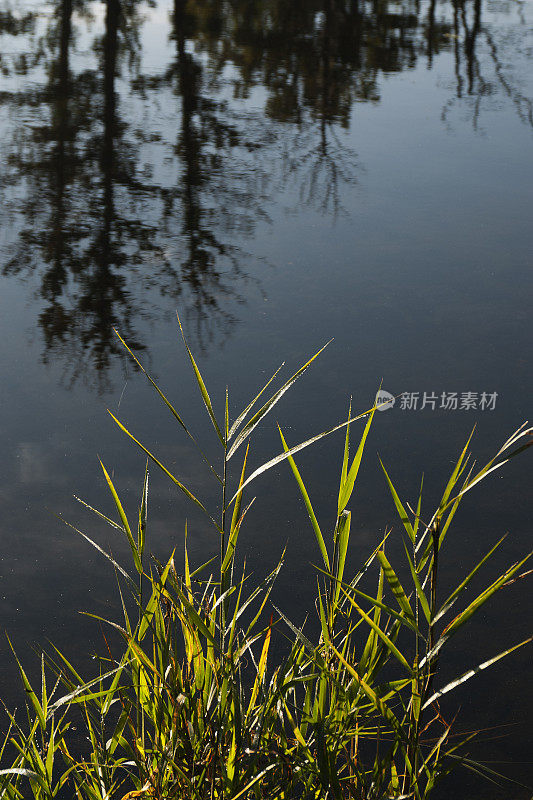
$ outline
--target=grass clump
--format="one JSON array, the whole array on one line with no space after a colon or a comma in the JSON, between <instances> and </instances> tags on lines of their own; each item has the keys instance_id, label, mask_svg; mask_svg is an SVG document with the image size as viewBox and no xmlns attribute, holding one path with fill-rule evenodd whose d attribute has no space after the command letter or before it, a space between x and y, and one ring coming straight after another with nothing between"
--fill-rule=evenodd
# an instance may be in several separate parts
<instances>
[{"instance_id":1,"label":"grass clump","mask_svg":"<svg viewBox=\"0 0 533 800\"><path fill-rule=\"evenodd\" d=\"M121 599L125 586L134 598L136 612L122 599L123 619L107 622L125 642L120 657L102 657L99 674L87 681L59 650L42 659L40 689L33 688L19 663L27 700L27 719L24 723L13 715L1 751L0 798L72 798L79 800L171 800L345 799L378 800L388 798L420 800L429 797L439 780L459 764L495 779L496 775L468 758L463 747L472 736L454 737L439 710L439 699L530 640L519 642L443 686L438 681L439 660L448 643L492 597L519 577L528 555L507 569L469 601L463 600L471 582L501 543L500 539L442 602L438 590L441 551L460 502L471 488L531 444L532 429L519 428L488 464L476 472L467 452L470 439L461 453L438 506L429 520L421 521L422 488L415 510L404 507L384 466L383 471L402 524L405 556L402 575L385 554L385 537L354 576L345 575L351 520L349 506L375 410L374 406L327 431L290 448L280 429L281 453L247 475L248 448L254 429L313 361L315 355L267 399L261 401L277 372L231 425L227 391L224 420L218 420L194 357L185 342L199 390L222 453L219 466L202 455L220 489L221 512L213 513L116 419L118 426L149 456L136 520L128 519L109 473L102 467L120 521L98 515L128 538L134 564L129 572L89 539L112 563L118 575ZM237 575L236 558L239 534L251 504L244 499L249 483L282 461L287 461L302 495L322 560L317 576L318 634L314 642L270 601L270 594L284 557L258 585L251 587L245 573ZM173 554L165 564L146 558L149 461L156 465L208 518L220 542L220 555L193 570L189 562L186 531L183 567L178 571ZM340 427L346 432L333 530L326 534L320 524L293 456ZM285 654L271 664L273 631L280 630L291 639ZM185 422L153 380L147 376L183 431L196 444ZM242 460L237 485L230 485L228 463L239 449ZM349 455L354 421L365 423L354 454ZM363 591L361 578L375 573L376 592ZM84 747L72 725L84 727Z\"/></svg>"}]
</instances>

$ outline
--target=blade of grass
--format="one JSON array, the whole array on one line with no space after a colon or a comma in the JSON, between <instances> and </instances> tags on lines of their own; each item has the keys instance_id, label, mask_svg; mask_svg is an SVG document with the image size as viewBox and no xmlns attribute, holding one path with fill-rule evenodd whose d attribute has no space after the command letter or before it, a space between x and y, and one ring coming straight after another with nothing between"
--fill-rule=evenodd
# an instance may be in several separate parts
<instances>
[{"instance_id":1,"label":"blade of grass","mask_svg":"<svg viewBox=\"0 0 533 800\"><path fill-rule=\"evenodd\" d=\"M501 652L497 655L469 670L456 679L447 684L441 689L435 692L425 703L422 708L423 710L444 695L451 691L483 670L491 666L514 651L533 641L533 636Z\"/></svg>"},{"instance_id":2,"label":"blade of grass","mask_svg":"<svg viewBox=\"0 0 533 800\"><path fill-rule=\"evenodd\" d=\"M215 470L199 445L195 437L190 431L179 414L149 374L118 332L116 329L112 329L117 336L132 358L151 384L155 389L165 404L184 431L193 443L204 461L209 467L219 482L223 482L221 478Z\"/></svg>"},{"instance_id":3,"label":"blade of grass","mask_svg":"<svg viewBox=\"0 0 533 800\"><path fill-rule=\"evenodd\" d=\"M295 477L304 501L310 521L314 531L316 539L320 549L326 569L330 571L330 564L326 546L320 527L315 514L307 491L295 462L291 455L287 457L290 466ZM285 453L290 452L287 444L279 425L278 428Z\"/></svg>"},{"instance_id":4,"label":"blade of grass","mask_svg":"<svg viewBox=\"0 0 533 800\"><path fill-rule=\"evenodd\" d=\"M143 572L143 569L136 543L133 538L129 523L113 483L102 461L99 458L99 462L101 466L112 495L130 545L136 569L141 576Z\"/></svg>"},{"instance_id":5,"label":"blade of grass","mask_svg":"<svg viewBox=\"0 0 533 800\"><path fill-rule=\"evenodd\" d=\"M373 409L369 409L353 418L336 426L329 430L319 434L291 448L265 463L253 472L243 484L242 490L257 477L296 453L305 448L353 422L366 416ZM234 501L238 492L229 500L229 506Z\"/></svg>"},{"instance_id":6,"label":"blade of grass","mask_svg":"<svg viewBox=\"0 0 533 800\"><path fill-rule=\"evenodd\" d=\"M253 416L246 424L242 430L236 438L227 455L228 461L247 437L248 437L263 418L268 414L281 398L295 382L307 369L310 365L323 351L330 343L329 341L299 369Z\"/></svg>"},{"instance_id":7,"label":"blade of grass","mask_svg":"<svg viewBox=\"0 0 533 800\"><path fill-rule=\"evenodd\" d=\"M218 531L222 533L220 527L206 509L204 505L156 458L149 450L136 439L114 415L108 410L108 412L122 431L134 441L145 453L171 480L180 490L204 512Z\"/></svg>"},{"instance_id":8,"label":"blade of grass","mask_svg":"<svg viewBox=\"0 0 533 800\"><path fill-rule=\"evenodd\" d=\"M239 415L230 428L228 435L228 441L231 439L251 409L264 392L277 376L285 363L284 361L274 373L270 379L253 399Z\"/></svg>"},{"instance_id":9,"label":"blade of grass","mask_svg":"<svg viewBox=\"0 0 533 800\"><path fill-rule=\"evenodd\" d=\"M374 417L375 409L374 407L369 416L353 461L348 472L339 500L338 509L339 516L344 510L351 497L360 466L366 441Z\"/></svg>"},{"instance_id":10,"label":"blade of grass","mask_svg":"<svg viewBox=\"0 0 533 800\"><path fill-rule=\"evenodd\" d=\"M204 403L214 428L222 445L225 445L224 437L222 434L214 413L211 400L208 392L198 367L186 340L180 319L177 311L176 314L183 341L187 350Z\"/></svg>"}]
</instances>

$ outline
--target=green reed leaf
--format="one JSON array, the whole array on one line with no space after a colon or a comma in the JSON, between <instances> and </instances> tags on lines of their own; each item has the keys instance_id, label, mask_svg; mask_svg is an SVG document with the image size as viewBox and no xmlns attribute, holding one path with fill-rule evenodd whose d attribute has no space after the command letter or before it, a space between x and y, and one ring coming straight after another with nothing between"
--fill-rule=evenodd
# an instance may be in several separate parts
<instances>
[{"instance_id":1,"label":"green reed leaf","mask_svg":"<svg viewBox=\"0 0 533 800\"><path fill-rule=\"evenodd\" d=\"M222 434L214 413L211 400L208 392L198 367L186 340L179 316L180 315L176 314L183 341L187 350L195 375L204 403L212 423L221 443L225 444L224 436Z\"/></svg>"},{"instance_id":2,"label":"green reed leaf","mask_svg":"<svg viewBox=\"0 0 533 800\"><path fill-rule=\"evenodd\" d=\"M136 569L141 576L143 572L143 568L137 546L133 538L129 523L113 483L105 467L100 459L99 460L100 464L114 500L117 509L130 545Z\"/></svg>"},{"instance_id":3,"label":"green reed leaf","mask_svg":"<svg viewBox=\"0 0 533 800\"><path fill-rule=\"evenodd\" d=\"M423 710L441 697L454 689L482 671L496 663L500 660L516 650L532 642L533 635L525 640L501 652L497 655L480 664L464 673L461 676L445 685L443 688L437 691L427 700L421 710Z\"/></svg>"},{"instance_id":4,"label":"green reed leaf","mask_svg":"<svg viewBox=\"0 0 533 800\"><path fill-rule=\"evenodd\" d=\"M221 531L220 527L206 509L204 505L154 456L147 448L138 441L116 417L108 410L108 412L122 431L128 435L137 445L171 480L180 490L204 512L220 533Z\"/></svg>"},{"instance_id":5,"label":"green reed leaf","mask_svg":"<svg viewBox=\"0 0 533 800\"><path fill-rule=\"evenodd\" d=\"M385 577L400 607L404 613L410 620L414 621L414 615L410 604L406 594L396 574L383 551L379 551L377 557L384 571Z\"/></svg>"},{"instance_id":6,"label":"green reed leaf","mask_svg":"<svg viewBox=\"0 0 533 800\"><path fill-rule=\"evenodd\" d=\"M278 455L255 470L244 483L241 490L243 489L260 475L301 450L317 442L338 430L342 429L352 422L362 418L372 411L372 408L353 418L336 426L329 430L315 436L301 443ZM230 499L229 506L235 500L237 493Z\"/></svg>"},{"instance_id":7,"label":"green reed leaf","mask_svg":"<svg viewBox=\"0 0 533 800\"><path fill-rule=\"evenodd\" d=\"M307 491L293 457L289 455L288 460L290 466L295 477L307 510L308 515L315 534L316 539L320 549L326 569L330 571L330 564L326 546L320 527L313 509L312 504ZM278 424L278 428L285 453L290 452L280 427Z\"/></svg>"},{"instance_id":8,"label":"green reed leaf","mask_svg":"<svg viewBox=\"0 0 533 800\"><path fill-rule=\"evenodd\" d=\"M383 463L380 458L380 463L386 478L394 503L406 531L412 543L415 541L415 533L406 511L386 470Z\"/></svg>"},{"instance_id":9,"label":"green reed leaf","mask_svg":"<svg viewBox=\"0 0 533 800\"><path fill-rule=\"evenodd\" d=\"M366 424L358 447L354 459L346 477L339 499L338 508L338 516L343 512L351 497L360 466L367 437L371 426L375 411L375 406L371 411Z\"/></svg>"},{"instance_id":10,"label":"green reed leaf","mask_svg":"<svg viewBox=\"0 0 533 800\"><path fill-rule=\"evenodd\" d=\"M227 457L229 460L239 447L252 432L262 419L268 414L281 398L295 382L307 369L311 364L323 351L330 343L329 341L299 369L256 413L246 424L235 440L228 452Z\"/></svg>"}]
</instances>

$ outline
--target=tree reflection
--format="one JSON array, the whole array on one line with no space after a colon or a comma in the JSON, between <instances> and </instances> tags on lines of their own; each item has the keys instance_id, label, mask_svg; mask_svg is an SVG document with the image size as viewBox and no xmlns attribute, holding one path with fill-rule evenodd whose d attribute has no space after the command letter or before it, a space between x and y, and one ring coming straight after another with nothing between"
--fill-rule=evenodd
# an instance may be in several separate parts
<instances>
[{"instance_id":1,"label":"tree reflection","mask_svg":"<svg viewBox=\"0 0 533 800\"><path fill-rule=\"evenodd\" d=\"M526 125L533 127L533 101L518 89L519 83L510 71L509 63L504 65L500 56L500 48L495 33L482 23L482 0L452 0L455 73L456 81L455 97L448 102L443 110L442 118L446 122L451 110L459 103L466 104L470 109L472 125L476 131L479 127L483 104L497 94L502 93L509 98L519 119ZM485 48L488 58L480 59L477 52L480 46ZM492 77L486 75L491 67Z\"/></svg>"},{"instance_id":2,"label":"tree reflection","mask_svg":"<svg viewBox=\"0 0 533 800\"><path fill-rule=\"evenodd\" d=\"M476 126L483 99L498 89L509 96L522 120L533 125L532 102L517 91L502 62L498 40L483 24L482 0L398 0L262 0L172 0L167 40L153 68L147 69L141 48L146 4L139 0L106 0L100 7L86 0L53 0L51 15L0 13L0 34L25 43L0 61L7 83L0 96L13 121L13 136L5 138L4 213L10 212L17 240L3 266L4 275L35 275L41 306L39 321L45 344L44 360L61 359L70 380L82 375L105 386L107 370L122 353L111 330L116 326L135 347L142 347L138 322L158 313L162 294L172 297L186 310L200 342L207 343L215 325L225 328L235 320L244 281L255 279L242 244L268 216L280 189L288 189L298 201L334 217L343 211L344 190L358 179L357 154L347 143L359 102L379 103L382 75L409 69L422 57L430 68L441 50L454 52L456 76L455 98L443 114L444 119L455 102L470 101ZM477 53L482 39L495 72L491 82L484 76ZM27 76L23 81L8 81L13 76Z\"/></svg>"},{"instance_id":3,"label":"tree reflection","mask_svg":"<svg viewBox=\"0 0 533 800\"><path fill-rule=\"evenodd\" d=\"M36 50L41 53L47 79L42 86L15 97L17 104L35 108L35 122L22 146L12 147L9 159L14 184L24 180L27 187L18 209L23 224L15 254L4 267L5 275L38 269L43 306L39 319L45 342L45 361L61 355L70 379L75 379L82 374L97 375L103 382L112 356L121 351L111 330L116 325L137 345L131 320L136 310L127 286L133 258L129 258L128 250L134 245L138 253L153 247L156 227L148 225L140 218L127 217L121 204L114 202L117 188L132 181L135 156L121 140L125 127L118 118L115 87L121 16L125 13L117 0L106 0L104 40L97 42L100 69L71 74L70 59L74 8L71 0L61 0L54 9L54 15Z\"/></svg>"}]
</instances>

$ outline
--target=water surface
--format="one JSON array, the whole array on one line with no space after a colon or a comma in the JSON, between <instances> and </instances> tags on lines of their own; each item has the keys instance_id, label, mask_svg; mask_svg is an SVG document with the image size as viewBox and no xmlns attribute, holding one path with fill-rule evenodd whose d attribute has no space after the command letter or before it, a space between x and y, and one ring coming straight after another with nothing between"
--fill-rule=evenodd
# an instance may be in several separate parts
<instances>
[{"instance_id":1,"label":"water surface","mask_svg":"<svg viewBox=\"0 0 533 800\"><path fill-rule=\"evenodd\" d=\"M126 560L124 545L77 504L73 493L111 512L96 458L99 453L134 506L142 481L143 462L105 414L109 407L207 502L218 502L205 471L111 331L115 326L151 369L211 454L215 448L177 332L176 308L220 410L227 381L234 414L283 359L288 373L332 337L336 339L275 412L291 443L335 424L345 415L349 396L358 410L367 407L382 379L386 391L420 395L417 410L396 408L378 415L353 509L355 526L351 566L355 567L395 518L377 462L378 450L404 496L413 502L424 470L428 513L474 423L476 458L487 459L511 431L531 415L531 210L533 115L533 15L530 3L468 0L454 2L220 1L161 2L65 0L48 4L4 3L0 11L1 416L2 622L21 650L50 638L78 654L98 645L100 632L76 613L78 609L119 614L113 577L96 552L53 515L60 514ZM294 485L282 469L263 478L255 511L243 544L250 566L261 574L288 542L287 566L279 585L279 601L303 620L313 589L314 542ZM505 531L510 533L496 571L526 551L532 538L531 464L527 453L470 498L459 518L448 552L451 572L467 568ZM530 783L531 656L524 650L461 696L465 708L480 708L479 725L511 724L509 735L477 750L489 759L521 761L514 773ZM471 666L529 633L530 595L525 581L511 589L455 647L456 664ZM182 547L184 519L189 516L191 554L198 560L217 550L209 530L158 475L152 475L150 548L161 555ZM342 443L338 439L299 460L322 519L330 519ZM256 440L253 463L279 451L272 417ZM3 645L0 660L6 695L15 703L14 666ZM441 409L441 397L473 393L478 408ZM492 797L529 797L526 791L494 788ZM496 395L493 409L480 407L482 394Z\"/></svg>"}]
</instances>

